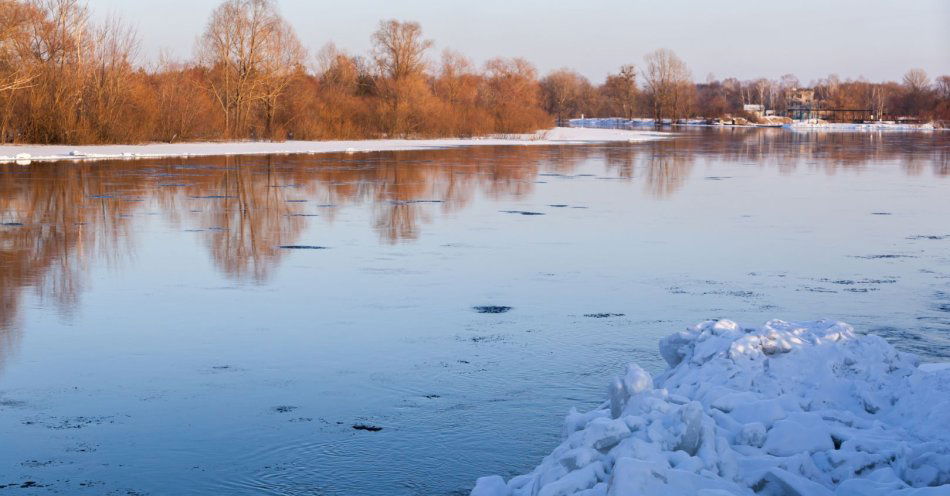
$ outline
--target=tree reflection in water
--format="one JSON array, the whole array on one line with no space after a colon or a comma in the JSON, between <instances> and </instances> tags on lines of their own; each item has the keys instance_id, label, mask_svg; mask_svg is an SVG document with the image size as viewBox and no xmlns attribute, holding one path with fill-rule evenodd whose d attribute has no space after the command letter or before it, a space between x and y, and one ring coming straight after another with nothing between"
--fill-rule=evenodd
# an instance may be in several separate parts
<instances>
[{"instance_id":1,"label":"tree reflection in water","mask_svg":"<svg viewBox=\"0 0 950 496\"><path fill-rule=\"evenodd\" d=\"M313 222L333 224L340 208L368 204L373 227L383 243L397 243L414 240L436 212L451 213L472 204L479 194L494 200L514 200L531 195L542 172L568 175L590 160L604 165L606 175L641 185L655 199L676 194L688 180L697 163L733 162L774 168L787 175L800 168L821 168L830 175L841 169L860 169L870 164L890 163L899 165L906 174L950 175L950 146L942 134L795 133L782 130L733 129L686 133L675 139L653 143L547 147L498 147L343 155L233 157L36 164L28 166L0 165L0 252L0 364L17 339L14 331L25 292L32 290L41 299L50 299L61 314L70 314L86 285L87 268L93 261L116 266L135 252L135 217L158 213L171 227L197 231L216 266L229 278L264 284L288 253L278 247L300 243L302 235Z\"/></svg>"}]
</instances>

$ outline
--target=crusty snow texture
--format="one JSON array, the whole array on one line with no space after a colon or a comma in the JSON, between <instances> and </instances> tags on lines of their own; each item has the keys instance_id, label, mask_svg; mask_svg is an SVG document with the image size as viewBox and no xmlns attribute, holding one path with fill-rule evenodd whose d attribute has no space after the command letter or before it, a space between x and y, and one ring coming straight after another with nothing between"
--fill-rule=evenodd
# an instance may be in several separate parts
<instances>
[{"instance_id":1,"label":"crusty snow texture","mask_svg":"<svg viewBox=\"0 0 950 496\"><path fill-rule=\"evenodd\" d=\"M950 368L937 366L918 367L917 357L899 352L878 336L857 335L850 325L831 321L797 322L771 321L758 329L744 328L729 320L707 321L662 339L659 349L670 368L655 378L633 363L608 386L609 401L589 413L569 412L564 425L563 441L533 472L505 481L499 476L479 478L472 496L768 495L773 496L950 495Z\"/></svg>"}]
</instances>

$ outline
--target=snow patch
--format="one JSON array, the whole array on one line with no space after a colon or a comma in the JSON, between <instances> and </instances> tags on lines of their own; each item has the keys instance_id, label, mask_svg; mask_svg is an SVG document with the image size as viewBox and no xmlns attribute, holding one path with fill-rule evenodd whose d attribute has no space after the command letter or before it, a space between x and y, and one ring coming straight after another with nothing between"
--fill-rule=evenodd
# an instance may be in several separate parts
<instances>
[{"instance_id":1,"label":"snow patch","mask_svg":"<svg viewBox=\"0 0 950 496\"><path fill-rule=\"evenodd\" d=\"M728 320L708 321L662 339L659 350L670 368L653 378L637 365L631 365L608 385L608 401L588 413L570 412L565 421L562 443L531 472L505 482L499 475L478 479L472 496L586 495L591 496L651 495L820 495L917 495L950 495L950 365L920 365L916 356L899 352L878 336L856 334L849 324L830 321L794 322L771 320L759 328L747 328Z\"/></svg>"},{"instance_id":2,"label":"snow patch","mask_svg":"<svg viewBox=\"0 0 950 496\"><path fill-rule=\"evenodd\" d=\"M166 144L158 143L139 145L96 145L73 147L54 145L0 145L0 163L31 161L126 159L241 155L341 153L352 154L365 152L440 149L474 146L510 146L571 145L613 142L638 142L664 139L671 134L657 132L602 129L555 128L530 134L464 139L325 141L250 142L193 143Z\"/></svg>"}]
</instances>

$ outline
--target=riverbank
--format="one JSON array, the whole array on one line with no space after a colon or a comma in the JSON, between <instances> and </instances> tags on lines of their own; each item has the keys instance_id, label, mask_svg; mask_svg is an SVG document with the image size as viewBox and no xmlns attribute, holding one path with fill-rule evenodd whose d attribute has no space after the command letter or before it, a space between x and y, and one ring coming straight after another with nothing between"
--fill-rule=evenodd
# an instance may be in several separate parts
<instances>
[{"instance_id":1,"label":"riverbank","mask_svg":"<svg viewBox=\"0 0 950 496\"><path fill-rule=\"evenodd\" d=\"M709 321L662 339L659 350L670 367L655 378L633 363L608 386L608 400L591 412L570 411L563 427L563 441L534 471L506 482L499 476L479 478L472 496L583 495L589 496L695 494L711 496L767 494L798 496L854 495L946 495L950 488L950 364L920 364L916 356L897 351L881 337L857 334L848 324L826 321L791 323L773 320L758 329L744 328L731 321Z\"/></svg>"},{"instance_id":2,"label":"riverbank","mask_svg":"<svg viewBox=\"0 0 950 496\"><path fill-rule=\"evenodd\" d=\"M857 132L878 131L919 132L946 131L949 129L937 127L932 123L920 124L897 123L893 122L843 123L826 122L819 120L783 122L777 120L765 123L730 124L722 123L710 123L703 119L688 119L684 121L672 123L668 120L664 121L663 126L670 127L746 128L780 128L799 131ZM583 119L572 119L568 122L574 128L625 129L648 128L656 128L656 123L653 119L643 118L628 119L618 118L587 118Z\"/></svg>"},{"instance_id":3,"label":"riverbank","mask_svg":"<svg viewBox=\"0 0 950 496\"><path fill-rule=\"evenodd\" d=\"M531 134L511 135L461 139L414 139L262 142L253 141L184 143L157 143L137 145L88 145L80 146L58 145L0 145L0 163L18 162L24 165L36 161L131 159L177 157L222 156L237 155L350 153L453 148L473 146L515 146L572 145L611 142L641 142L669 138L669 133L635 130L564 128L560 127Z\"/></svg>"}]
</instances>

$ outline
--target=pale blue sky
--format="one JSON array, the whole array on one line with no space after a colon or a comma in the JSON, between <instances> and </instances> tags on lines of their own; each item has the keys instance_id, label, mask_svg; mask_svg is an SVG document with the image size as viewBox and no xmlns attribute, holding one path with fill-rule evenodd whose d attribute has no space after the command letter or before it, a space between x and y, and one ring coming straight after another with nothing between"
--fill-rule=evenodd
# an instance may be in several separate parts
<instances>
[{"instance_id":1,"label":"pale blue sky","mask_svg":"<svg viewBox=\"0 0 950 496\"><path fill-rule=\"evenodd\" d=\"M843 78L863 76L873 80L898 80L909 67L922 67L932 76L950 73L950 0L719 0L715 1L579 0L566 1L554 0L278 0L282 13L292 22L303 42L314 52L329 40L352 53L365 53L369 47L369 36L381 19L393 18L420 21L427 36L436 42L433 61L444 47L460 50L478 63L497 55L522 56L534 62L542 73L562 66L573 67L596 82L625 62L641 63L645 53L660 47L672 48L688 63L696 80L704 80L710 72L719 78L733 76L745 79L761 76L776 78L791 71L805 83L834 72ZM207 17L220 0L88 0L97 17L116 12L139 28L145 57L153 57L165 48L180 58L190 57L196 36L203 30Z\"/></svg>"}]
</instances>

